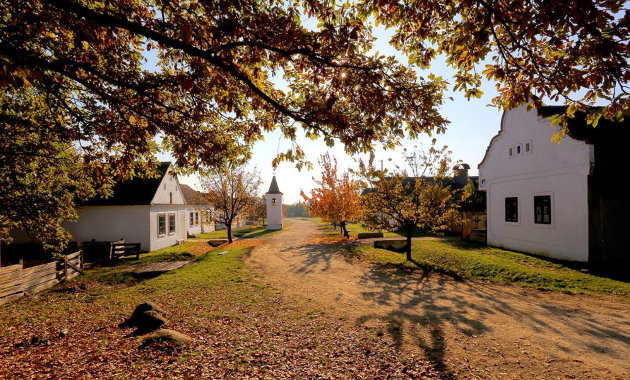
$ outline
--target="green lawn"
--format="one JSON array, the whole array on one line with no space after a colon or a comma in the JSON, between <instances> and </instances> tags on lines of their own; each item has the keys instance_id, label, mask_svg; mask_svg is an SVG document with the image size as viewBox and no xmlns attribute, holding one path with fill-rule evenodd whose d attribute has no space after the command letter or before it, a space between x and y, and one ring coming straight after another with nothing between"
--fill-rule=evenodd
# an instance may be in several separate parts
<instances>
[{"instance_id":1,"label":"green lawn","mask_svg":"<svg viewBox=\"0 0 630 380\"><path fill-rule=\"evenodd\" d=\"M238 237L236 238L245 237L253 237L263 235L267 231L265 226L258 225L245 225L247 226L234 227L232 230L233 237ZM199 234L195 235L196 238L210 239L214 239L227 238L227 229L219 230L207 233Z\"/></svg>"},{"instance_id":2,"label":"green lawn","mask_svg":"<svg viewBox=\"0 0 630 380\"><path fill-rule=\"evenodd\" d=\"M582 272L560 263L516 252L484 246L472 242L456 241L420 241L412 243L413 262L406 261L404 254L366 246L353 246L346 249L348 256L387 265L405 268L415 268L443 273L464 278L473 278L508 284L513 284L544 289L583 293L593 292L617 295L626 298L630 298L630 283L615 280Z\"/></svg>"},{"instance_id":3,"label":"green lawn","mask_svg":"<svg viewBox=\"0 0 630 380\"><path fill-rule=\"evenodd\" d=\"M252 248L243 241L235 245L217 248L197 257L206 247L201 243L189 243L142 255L141 261L168 260L191 256L192 264L150 279L136 278L128 272L129 260L112 267L97 267L74 279L52 289L0 306L0 378L197 378L306 378L325 377L355 378L386 377L390 372L415 374L432 372L428 362L417 359L401 360L383 338L373 332L348 326L333 316L286 299L280 291L259 282L244 266L242 259ZM186 348L160 347L139 348L141 337L135 336L132 331L118 326L132 311L137 303L152 301L164 311L169 321L165 326L193 337L193 343Z\"/></svg>"},{"instance_id":4,"label":"green lawn","mask_svg":"<svg viewBox=\"0 0 630 380\"><path fill-rule=\"evenodd\" d=\"M375 232L367 228L364 224L360 223L347 223L347 228L351 238L357 238L358 234L364 232ZM318 218L312 219L320 225L320 229L328 236L340 235L341 233L339 227L333 230L331 223L325 222ZM404 232L398 232L382 231L384 237L404 237L406 236ZM415 237L421 237L427 235L415 230L412 236Z\"/></svg>"}]
</instances>

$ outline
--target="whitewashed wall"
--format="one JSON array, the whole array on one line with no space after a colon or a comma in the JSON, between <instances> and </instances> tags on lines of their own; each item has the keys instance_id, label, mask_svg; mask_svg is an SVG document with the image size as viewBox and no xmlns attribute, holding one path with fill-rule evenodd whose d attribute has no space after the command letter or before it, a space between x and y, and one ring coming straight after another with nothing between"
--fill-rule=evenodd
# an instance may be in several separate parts
<instances>
[{"instance_id":1,"label":"whitewashed wall","mask_svg":"<svg viewBox=\"0 0 630 380\"><path fill-rule=\"evenodd\" d=\"M169 167L160 184L150 204L185 204L185 202L177 177L174 173L172 167ZM172 195L172 203L171 200L171 193Z\"/></svg>"},{"instance_id":2,"label":"whitewashed wall","mask_svg":"<svg viewBox=\"0 0 630 380\"><path fill-rule=\"evenodd\" d=\"M542 255L565 260L588 261L588 191L587 180L591 165L593 152L592 146L566 136L558 145L550 140L557 131L557 127L550 127L550 119L538 117L536 110L528 111L524 106L504 113L500 132L491 142L485 158L479 166L480 189L486 191L488 219L488 244ZM534 199L535 195L551 195L551 225L534 224ZM518 223L505 222L505 197L518 197ZM530 143L530 152L525 152L526 143ZM523 152L516 154L519 143ZM508 155L511 147L514 155Z\"/></svg>"},{"instance_id":3,"label":"whitewashed wall","mask_svg":"<svg viewBox=\"0 0 630 380\"><path fill-rule=\"evenodd\" d=\"M79 218L77 222L68 222L63 224L72 235L71 240L76 241L88 241L94 239L97 241L114 241L123 238L129 243L141 243L141 250L150 250L151 244L149 230L149 214L150 206L146 205L138 205L134 206L87 206L78 208Z\"/></svg>"},{"instance_id":4,"label":"whitewashed wall","mask_svg":"<svg viewBox=\"0 0 630 380\"><path fill-rule=\"evenodd\" d=\"M150 225L150 235L151 239L150 248L151 251L157 250L177 244L178 240L186 239L186 209L181 205L152 205L150 211L149 223ZM158 229L158 215L165 214L166 216L166 232L163 236L159 236ZM168 215L172 213L176 215L175 233L169 234L169 228Z\"/></svg>"},{"instance_id":5,"label":"whitewashed wall","mask_svg":"<svg viewBox=\"0 0 630 380\"><path fill-rule=\"evenodd\" d=\"M275 230L282 229L282 194L265 194L267 209L267 229L271 230ZM272 199L275 198L277 204L273 205Z\"/></svg>"}]
</instances>

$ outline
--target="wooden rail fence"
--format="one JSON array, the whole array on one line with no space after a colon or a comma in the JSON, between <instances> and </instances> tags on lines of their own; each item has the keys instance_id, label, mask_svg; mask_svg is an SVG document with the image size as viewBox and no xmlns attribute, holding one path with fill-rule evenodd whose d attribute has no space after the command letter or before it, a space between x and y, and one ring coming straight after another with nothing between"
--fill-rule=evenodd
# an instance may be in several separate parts
<instances>
[{"instance_id":1,"label":"wooden rail fence","mask_svg":"<svg viewBox=\"0 0 630 380\"><path fill-rule=\"evenodd\" d=\"M51 287L62 281L68 280L77 276L83 271L83 259L82 250L72 254L66 255L64 259L57 262L52 262L27 268L23 268L22 264L13 265L5 267L0 267L0 304L2 304L21 297L25 295L33 294Z\"/></svg>"}]
</instances>

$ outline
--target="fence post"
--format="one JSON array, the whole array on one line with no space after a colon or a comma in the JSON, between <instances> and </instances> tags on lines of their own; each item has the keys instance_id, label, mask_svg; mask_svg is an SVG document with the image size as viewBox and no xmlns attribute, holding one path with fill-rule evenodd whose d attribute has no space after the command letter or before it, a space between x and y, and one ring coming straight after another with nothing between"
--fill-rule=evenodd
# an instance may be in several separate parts
<instances>
[{"instance_id":1,"label":"fence post","mask_svg":"<svg viewBox=\"0 0 630 380\"><path fill-rule=\"evenodd\" d=\"M80 253L79 256L79 265L82 270L83 268L83 259L84 261L83 252L83 244L80 240L77 244Z\"/></svg>"},{"instance_id":2,"label":"fence post","mask_svg":"<svg viewBox=\"0 0 630 380\"><path fill-rule=\"evenodd\" d=\"M67 257L64 257L64 280L65 282L68 278L68 268Z\"/></svg>"},{"instance_id":3,"label":"fence post","mask_svg":"<svg viewBox=\"0 0 630 380\"><path fill-rule=\"evenodd\" d=\"M20 265L23 270L24 268L24 260L25 259L21 258L19 260L19 265Z\"/></svg>"}]
</instances>

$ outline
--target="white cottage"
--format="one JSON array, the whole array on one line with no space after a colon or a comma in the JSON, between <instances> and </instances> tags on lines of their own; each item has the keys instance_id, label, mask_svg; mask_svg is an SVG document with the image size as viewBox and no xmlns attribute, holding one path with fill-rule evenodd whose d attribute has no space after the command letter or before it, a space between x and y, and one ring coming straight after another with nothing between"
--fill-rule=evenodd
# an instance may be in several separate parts
<instances>
[{"instance_id":1,"label":"white cottage","mask_svg":"<svg viewBox=\"0 0 630 380\"><path fill-rule=\"evenodd\" d=\"M182 183L181 188L186 204L186 213L187 217L186 224L187 235L193 235L210 232L215 230L215 225L212 216L213 208L208 204L207 197L202 193L195 190Z\"/></svg>"},{"instance_id":2,"label":"white cottage","mask_svg":"<svg viewBox=\"0 0 630 380\"><path fill-rule=\"evenodd\" d=\"M601 121L596 129L586 125L585 115L579 114L570 122L568 135L557 144L551 138L560 130L550 125L552 116L565 112L565 107L545 107L528 111L526 105L504 113L499 133L492 139L483 160L479 165L479 188L487 193L487 241L489 245L532 253L559 259L595 263L628 263L627 247L630 242L625 226L630 210L628 197L619 190L618 170L628 171L623 156L630 126Z\"/></svg>"},{"instance_id":3,"label":"white cottage","mask_svg":"<svg viewBox=\"0 0 630 380\"><path fill-rule=\"evenodd\" d=\"M115 184L113 196L106 198L94 198L82 204L78 208L79 217L77 222L67 223L65 226L71 234L73 241L88 241L94 239L98 241L113 241L123 238L129 243L141 243L141 251L151 251L167 247L175 244L180 240L186 239L186 205L178 179L170 162L161 163L158 178L146 179L135 179Z\"/></svg>"}]
</instances>

